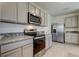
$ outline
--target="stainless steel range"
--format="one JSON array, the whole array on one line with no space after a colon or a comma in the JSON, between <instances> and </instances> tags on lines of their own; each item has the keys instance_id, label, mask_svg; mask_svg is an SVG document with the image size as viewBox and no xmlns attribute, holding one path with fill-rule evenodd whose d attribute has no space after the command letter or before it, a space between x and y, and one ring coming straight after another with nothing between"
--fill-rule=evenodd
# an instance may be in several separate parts
<instances>
[{"instance_id":1,"label":"stainless steel range","mask_svg":"<svg viewBox=\"0 0 79 59\"><path fill-rule=\"evenodd\" d=\"M35 36L34 39L33 43L34 41L34 47L33 52L34 50L33 55L36 57L42 56L45 52L45 35L38 35L40 36Z\"/></svg>"},{"instance_id":2,"label":"stainless steel range","mask_svg":"<svg viewBox=\"0 0 79 59\"><path fill-rule=\"evenodd\" d=\"M28 35L34 36L33 41L33 56L35 57L39 57L43 55L44 55L45 51L45 32L43 31L25 31L25 34Z\"/></svg>"}]
</instances>

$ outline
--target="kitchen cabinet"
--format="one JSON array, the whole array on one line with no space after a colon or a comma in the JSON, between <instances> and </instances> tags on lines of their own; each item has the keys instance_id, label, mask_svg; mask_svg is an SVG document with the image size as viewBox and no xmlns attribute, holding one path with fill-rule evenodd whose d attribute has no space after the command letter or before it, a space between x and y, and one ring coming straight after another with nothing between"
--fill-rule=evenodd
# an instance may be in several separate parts
<instances>
[{"instance_id":1,"label":"kitchen cabinet","mask_svg":"<svg viewBox=\"0 0 79 59\"><path fill-rule=\"evenodd\" d=\"M65 42L69 43L73 42L71 41L72 37L72 34L70 33L65 33Z\"/></svg>"},{"instance_id":2,"label":"kitchen cabinet","mask_svg":"<svg viewBox=\"0 0 79 59\"><path fill-rule=\"evenodd\" d=\"M65 27L77 28L78 26L78 16L69 16L71 17L66 17L65 22Z\"/></svg>"},{"instance_id":3,"label":"kitchen cabinet","mask_svg":"<svg viewBox=\"0 0 79 59\"><path fill-rule=\"evenodd\" d=\"M45 12L41 10L41 25L45 25Z\"/></svg>"},{"instance_id":4,"label":"kitchen cabinet","mask_svg":"<svg viewBox=\"0 0 79 59\"><path fill-rule=\"evenodd\" d=\"M29 3L29 12L34 15L37 16L41 17L41 25L45 26L46 25L46 21L47 17L46 12L44 10L40 9L36 6L31 3Z\"/></svg>"},{"instance_id":5,"label":"kitchen cabinet","mask_svg":"<svg viewBox=\"0 0 79 59\"><path fill-rule=\"evenodd\" d=\"M79 44L78 34L74 33L73 35L72 33L72 43L77 44Z\"/></svg>"},{"instance_id":6,"label":"kitchen cabinet","mask_svg":"<svg viewBox=\"0 0 79 59\"><path fill-rule=\"evenodd\" d=\"M22 48L23 52L23 57L33 57L33 44L29 44L31 45L26 45Z\"/></svg>"},{"instance_id":7,"label":"kitchen cabinet","mask_svg":"<svg viewBox=\"0 0 79 59\"><path fill-rule=\"evenodd\" d=\"M35 15L40 17L41 16L41 12L39 8L36 7L35 14Z\"/></svg>"},{"instance_id":8,"label":"kitchen cabinet","mask_svg":"<svg viewBox=\"0 0 79 59\"><path fill-rule=\"evenodd\" d=\"M45 49L47 49L51 47L52 45L52 38L51 34L46 34L46 43L45 41L46 45Z\"/></svg>"},{"instance_id":9,"label":"kitchen cabinet","mask_svg":"<svg viewBox=\"0 0 79 59\"><path fill-rule=\"evenodd\" d=\"M28 3L26 2L18 2L18 23L27 23L28 21Z\"/></svg>"},{"instance_id":10,"label":"kitchen cabinet","mask_svg":"<svg viewBox=\"0 0 79 59\"><path fill-rule=\"evenodd\" d=\"M79 14L78 16L78 29L79 27Z\"/></svg>"},{"instance_id":11,"label":"kitchen cabinet","mask_svg":"<svg viewBox=\"0 0 79 59\"><path fill-rule=\"evenodd\" d=\"M71 23L72 21L72 27L76 27L77 29L78 25L78 17L77 16L73 16L72 19Z\"/></svg>"},{"instance_id":12,"label":"kitchen cabinet","mask_svg":"<svg viewBox=\"0 0 79 59\"><path fill-rule=\"evenodd\" d=\"M12 39L10 40L10 39L8 39L7 40L6 39L2 41L2 43L1 43L1 49L0 49L0 52L2 57L4 56L4 57L9 57L10 56L10 57L23 57L23 56L29 57L29 56L33 56L33 38L31 38L27 36L27 38L23 36L23 37L20 38L18 37L18 38L16 37L15 39ZM11 40L13 40L11 41ZM17 39L16 38L17 38ZM14 41L13 41L14 40Z\"/></svg>"},{"instance_id":13,"label":"kitchen cabinet","mask_svg":"<svg viewBox=\"0 0 79 59\"><path fill-rule=\"evenodd\" d=\"M1 13L2 11L1 16L2 21L17 22L17 2L4 2L2 3L1 4Z\"/></svg>"},{"instance_id":14,"label":"kitchen cabinet","mask_svg":"<svg viewBox=\"0 0 79 59\"><path fill-rule=\"evenodd\" d=\"M18 49L13 50L3 54L0 55L3 57L21 57L21 52L22 54L21 49L22 48L18 48Z\"/></svg>"},{"instance_id":15,"label":"kitchen cabinet","mask_svg":"<svg viewBox=\"0 0 79 59\"><path fill-rule=\"evenodd\" d=\"M35 15L35 10L36 12L35 7L32 3L31 3L29 3L29 12L34 15Z\"/></svg>"},{"instance_id":16,"label":"kitchen cabinet","mask_svg":"<svg viewBox=\"0 0 79 59\"><path fill-rule=\"evenodd\" d=\"M0 3L0 22L1 20L1 1Z\"/></svg>"},{"instance_id":17,"label":"kitchen cabinet","mask_svg":"<svg viewBox=\"0 0 79 59\"><path fill-rule=\"evenodd\" d=\"M66 17L65 22L65 27L72 27L72 25L71 21L72 21L71 17Z\"/></svg>"},{"instance_id":18,"label":"kitchen cabinet","mask_svg":"<svg viewBox=\"0 0 79 59\"><path fill-rule=\"evenodd\" d=\"M44 25L47 26L48 26L48 15L49 14L45 13L45 20Z\"/></svg>"},{"instance_id":19,"label":"kitchen cabinet","mask_svg":"<svg viewBox=\"0 0 79 59\"><path fill-rule=\"evenodd\" d=\"M79 44L79 42L78 33L66 33L65 36L65 42L69 43L78 44Z\"/></svg>"}]
</instances>

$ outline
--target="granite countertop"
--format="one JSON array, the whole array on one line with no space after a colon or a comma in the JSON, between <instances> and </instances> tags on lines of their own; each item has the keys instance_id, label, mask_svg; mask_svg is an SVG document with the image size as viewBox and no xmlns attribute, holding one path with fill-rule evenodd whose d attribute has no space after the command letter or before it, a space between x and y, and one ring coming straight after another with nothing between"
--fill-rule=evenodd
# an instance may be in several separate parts
<instances>
[{"instance_id":1,"label":"granite countertop","mask_svg":"<svg viewBox=\"0 0 79 59\"><path fill-rule=\"evenodd\" d=\"M25 40L33 39L33 36L30 36L25 35L21 36L13 37L2 39L0 41L0 45L3 45L11 43L20 41Z\"/></svg>"},{"instance_id":2,"label":"granite countertop","mask_svg":"<svg viewBox=\"0 0 79 59\"><path fill-rule=\"evenodd\" d=\"M66 31L66 33L79 33L79 31Z\"/></svg>"}]
</instances>

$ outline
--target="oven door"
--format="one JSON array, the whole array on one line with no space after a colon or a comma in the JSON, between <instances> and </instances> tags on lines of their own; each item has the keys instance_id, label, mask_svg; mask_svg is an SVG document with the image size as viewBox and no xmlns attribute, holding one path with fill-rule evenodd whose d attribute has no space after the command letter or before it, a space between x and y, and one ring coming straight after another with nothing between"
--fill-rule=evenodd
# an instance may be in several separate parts
<instances>
[{"instance_id":1,"label":"oven door","mask_svg":"<svg viewBox=\"0 0 79 59\"><path fill-rule=\"evenodd\" d=\"M34 40L34 44L33 55L37 54L39 52L45 48L45 36L41 36L43 37L35 37Z\"/></svg>"}]
</instances>

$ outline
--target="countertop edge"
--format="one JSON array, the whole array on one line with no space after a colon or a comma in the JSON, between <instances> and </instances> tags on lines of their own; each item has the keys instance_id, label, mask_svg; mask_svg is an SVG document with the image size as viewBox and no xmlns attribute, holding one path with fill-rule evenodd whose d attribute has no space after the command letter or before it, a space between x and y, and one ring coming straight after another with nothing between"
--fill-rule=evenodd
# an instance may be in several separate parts
<instances>
[{"instance_id":1,"label":"countertop edge","mask_svg":"<svg viewBox=\"0 0 79 59\"><path fill-rule=\"evenodd\" d=\"M20 40L10 41L11 42L0 43L0 45L4 45L13 43L26 40L33 39L33 36L32 38L28 38Z\"/></svg>"}]
</instances>

